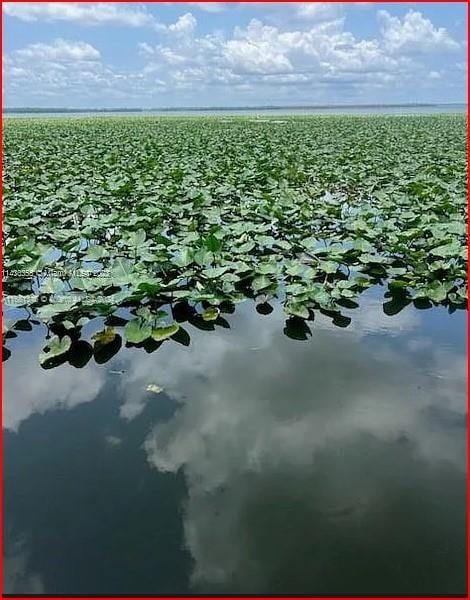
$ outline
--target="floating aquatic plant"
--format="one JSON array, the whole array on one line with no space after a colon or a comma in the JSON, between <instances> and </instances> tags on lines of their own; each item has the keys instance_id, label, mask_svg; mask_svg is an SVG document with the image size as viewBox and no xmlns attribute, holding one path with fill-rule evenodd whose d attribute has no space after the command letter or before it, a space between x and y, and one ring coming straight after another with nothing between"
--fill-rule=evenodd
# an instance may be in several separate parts
<instances>
[{"instance_id":1,"label":"floating aquatic plant","mask_svg":"<svg viewBox=\"0 0 470 600\"><path fill-rule=\"evenodd\" d=\"M340 324L345 322L340 310L354 304L364 290L380 283L404 305L412 301L457 308L466 304L466 119L462 116L381 116L373 117L288 117L284 121L204 118L6 119L4 130L4 289L6 305L25 308L28 322L45 322L52 335L39 359L44 363L66 354L79 343L81 327L91 318L103 317L106 327L93 337L95 351L105 355L122 344L160 344L169 338L189 342L174 313L184 304L202 329L224 322L220 308L253 297L261 308L275 297L282 301L287 319L308 320L315 310L322 310ZM4 327L4 340L22 328L13 322Z\"/></svg>"}]
</instances>

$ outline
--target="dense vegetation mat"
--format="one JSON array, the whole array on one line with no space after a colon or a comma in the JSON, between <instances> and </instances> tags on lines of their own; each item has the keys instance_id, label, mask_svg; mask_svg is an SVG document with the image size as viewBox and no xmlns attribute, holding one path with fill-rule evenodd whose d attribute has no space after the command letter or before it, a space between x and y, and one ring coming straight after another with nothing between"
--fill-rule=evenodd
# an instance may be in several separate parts
<instances>
[{"instance_id":1,"label":"dense vegetation mat","mask_svg":"<svg viewBox=\"0 0 470 600\"><path fill-rule=\"evenodd\" d=\"M40 361L65 355L80 337L80 328L93 316L105 316L107 327L93 341L100 348L122 338L131 345L177 338L184 311L200 322L217 323L223 312L249 296L268 311L271 298L278 297L288 318L311 320L314 310L321 310L342 325L341 308L354 306L362 291L378 284L385 286L389 313L410 302L432 305L442 304L453 310L466 305L466 116L419 116L240 118L153 118L7 119L4 125L4 293L7 306L24 307L25 317L4 323L4 339L37 322L45 321L51 334Z\"/></svg>"}]
</instances>

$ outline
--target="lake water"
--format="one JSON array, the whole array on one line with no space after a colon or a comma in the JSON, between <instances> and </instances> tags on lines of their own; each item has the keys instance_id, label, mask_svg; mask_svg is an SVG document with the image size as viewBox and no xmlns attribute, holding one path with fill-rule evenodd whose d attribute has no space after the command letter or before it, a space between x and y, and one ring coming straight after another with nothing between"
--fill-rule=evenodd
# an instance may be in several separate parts
<instances>
[{"instance_id":1,"label":"lake water","mask_svg":"<svg viewBox=\"0 0 470 600\"><path fill-rule=\"evenodd\" d=\"M93 358L82 369L65 364L50 370L41 369L36 358L44 342L44 331L38 327L9 341L12 353L4 366L4 436L5 592L20 594L203 594L465 595L466 588L466 312L448 313L443 307L420 311L411 304L393 317L384 313L382 296L374 289L364 294L348 328L339 328L319 313L306 329L287 325L278 306L268 315L259 315L252 302L243 303L211 332L183 323L191 341L188 347L169 340L154 352L124 347L112 357ZM163 391L146 391L152 383Z\"/></svg>"},{"instance_id":2,"label":"lake water","mask_svg":"<svg viewBox=\"0 0 470 600\"><path fill-rule=\"evenodd\" d=\"M274 116L331 115L361 115L388 114L392 115L423 114L467 113L467 104L443 104L441 105L419 106L375 106L337 107L307 108L292 108L286 107L270 109L237 109L221 110L213 109L166 111L153 110L129 112L103 112L95 111L62 113L58 112L36 113L5 113L5 118L60 117L86 117L99 116L103 117L150 116L174 116L178 117L191 116Z\"/></svg>"}]
</instances>

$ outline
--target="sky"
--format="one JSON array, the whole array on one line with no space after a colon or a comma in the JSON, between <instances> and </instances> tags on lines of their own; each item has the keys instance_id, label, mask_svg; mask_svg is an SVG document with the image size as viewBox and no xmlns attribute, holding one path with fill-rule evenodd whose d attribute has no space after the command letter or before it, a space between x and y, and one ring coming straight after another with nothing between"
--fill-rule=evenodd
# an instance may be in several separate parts
<instances>
[{"instance_id":1,"label":"sky","mask_svg":"<svg viewBox=\"0 0 470 600\"><path fill-rule=\"evenodd\" d=\"M5 107L132 108L393 103L433 102L465 102L467 69L467 5L463 3L381 3L377 2L323 3L208 2L204 3L143 3L3 2L3 95Z\"/></svg>"}]
</instances>

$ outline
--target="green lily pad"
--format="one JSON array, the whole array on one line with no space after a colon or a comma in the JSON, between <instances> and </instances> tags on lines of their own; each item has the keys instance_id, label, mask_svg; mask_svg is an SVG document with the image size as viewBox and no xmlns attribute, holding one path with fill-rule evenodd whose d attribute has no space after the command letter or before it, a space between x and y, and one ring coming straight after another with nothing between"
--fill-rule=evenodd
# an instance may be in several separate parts
<instances>
[{"instance_id":1,"label":"green lily pad","mask_svg":"<svg viewBox=\"0 0 470 600\"><path fill-rule=\"evenodd\" d=\"M39 361L41 365L52 359L67 353L71 346L71 340L69 336L65 336L61 339L57 336L53 336L48 342L41 353L39 355Z\"/></svg>"},{"instance_id":2,"label":"green lily pad","mask_svg":"<svg viewBox=\"0 0 470 600\"><path fill-rule=\"evenodd\" d=\"M116 334L116 330L112 327L106 327L103 331L93 334L92 338L97 344L104 345L108 344L114 341Z\"/></svg>"},{"instance_id":3,"label":"green lily pad","mask_svg":"<svg viewBox=\"0 0 470 600\"><path fill-rule=\"evenodd\" d=\"M102 246L95 245L89 247L83 259L85 261L98 261L102 258L108 255L108 251Z\"/></svg>"},{"instance_id":4,"label":"green lily pad","mask_svg":"<svg viewBox=\"0 0 470 600\"><path fill-rule=\"evenodd\" d=\"M213 321L217 319L219 317L220 313L220 309L217 307L212 306L208 308L202 313L202 317L204 321Z\"/></svg>"},{"instance_id":5,"label":"green lily pad","mask_svg":"<svg viewBox=\"0 0 470 600\"><path fill-rule=\"evenodd\" d=\"M179 325L175 323L167 326L154 328L151 333L151 337L157 342L166 340L178 332L179 328Z\"/></svg>"},{"instance_id":6,"label":"green lily pad","mask_svg":"<svg viewBox=\"0 0 470 600\"><path fill-rule=\"evenodd\" d=\"M254 278L252 282L252 288L256 291L260 291L267 288L271 286L273 282L272 282L270 278L264 275L262 275Z\"/></svg>"},{"instance_id":7,"label":"green lily pad","mask_svg":"<svg viewBox=\"0 0 470 600\"><path fill-rule=\"evenodd\" d=\"M289 302L284 306L284 310L287 314L295 316L300 318L307 319L309 318L309 309L305 304L293 302Z\"/></svg>"},{"instance_id":8,"label":"green lily pad","mask_svg":"<svg viewBox=\"0 0 470 600\"><path fill-rule=\"evenodd\" d=\"M124 329L124 337L126 341L134 344L138 344L144 341L152 335L152 329L150 324L139 319L133 319L127 323Z\"/></svg>"},{"instance_id":9,"label":"green lily pad","mask_svg":"<svg viewBox=\"0 0 470 600\"><path fill-rule=\"evenodd\" d=\"M457 255L461 251L461 246L458 242L455 241L439 246L430 250L431 254L441 257L449 257Z\"/></svg>"}]
</instances>

